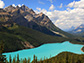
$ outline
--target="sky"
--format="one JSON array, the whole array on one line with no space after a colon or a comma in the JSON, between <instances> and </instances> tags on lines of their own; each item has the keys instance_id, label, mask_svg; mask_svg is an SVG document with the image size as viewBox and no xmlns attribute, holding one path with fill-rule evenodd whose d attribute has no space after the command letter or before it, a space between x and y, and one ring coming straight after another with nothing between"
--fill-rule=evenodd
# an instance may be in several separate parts
<instances>
[{"instance_id":1,"label":"sky","mask_svg":"<svg viewBox=\"0 0 84 63\"><path fill-rule=\"evenodd\" d=\"M28 7L33 9L37 14L41 12L42 12L50 18L51 20L55 25L63 30L67 30L71 28L71 27L75 27L79 26L84 23L84 0L0 0L0 8L4 8L10 5L17 6L17 5L20 6L24 4L24 5L28 6Z\"/></svg>"}]
</instances>

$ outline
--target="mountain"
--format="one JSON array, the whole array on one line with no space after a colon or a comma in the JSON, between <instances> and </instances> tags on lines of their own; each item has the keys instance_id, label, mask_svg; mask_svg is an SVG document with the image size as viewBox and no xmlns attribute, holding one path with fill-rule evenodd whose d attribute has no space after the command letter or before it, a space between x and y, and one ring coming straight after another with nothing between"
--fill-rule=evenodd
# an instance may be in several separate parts
<instances>
[{"instance_id":1,"label":"mountain","mask_svg":"<svg viewBox=\"0 0 84 63\"><path fill-rule=\"evenodd\" d=\"M70 37L71 35L63 31L54 25L50 19L48 18L49 17L42 13L37 14L31 9L24 5L23 4L20 8L19 6L14 7L11 5L7 7L4 9L4 10L8 12L11 16L14 22L21 26L30 27L28 28L34 29L43 33L56 36L57 35L65 37Z\"/></svg>"},{"instance_id":2,"label":"mountain","mask_svg":"<svg viewBox=\"0 0 84 63\"><path fill-rule=\"evenodd\" d=\"M68 29L64 29L64 31L68 32L76 28L73 26L72 27Z\"/></svg>"},{"instance_id":3,"label":"mountain","mask_svg":"<svg viewBox=\"0 0 84 63\"><path fill-rule=\"evenodd\" d=\"M64 39L63 37L59 35L53 36L55 34L48 29L45 27L44 28L43 32L44 30L46 32L47 30L47 34L49 32L49 34L51 33L50 32L53 33L53 35L50 35L46 34L43 33L32 29L26 26L26 22L27 24L28 20L24 18L24 16L18 14L18 15L19 16L15 17L16 14L14 14L14 15L9 12L5 11L7 10L1 9L0 10L0 41L1 39L4 43L5 47L5 52L15 51L19 50L32 48L37 47L43 44L51 42L50 43L56 42L60 42L65 41L65 37ZM43 28L42 26L38 25L33 22L35 24L33 25L39 26ZM30 25L28 22L27 26L29 24Z\"/></svg>"},{"instance_id":4,"label":"mountain","mask_svg":"<svg viewBox=\"0 0 84 63\"><path fill-rule=\"evenodd\" d=\"M75 33L80 33L84 32L84 24L79 25L81 26L76 27L73 31Z\"/></svg>"},{"instance_id":5,"label":"mountain","mask_svg":"<svg viewBox=\"0 0 84 63\"><path fill-rule=\"evenodd\" d=\"M15 7L14 7L11 5L3 9L0 9L0 40L2 40L5 46L4 45L5 51L6 52L15 51L24 49L28 49L40 46L41 45L47 43L54 43L66 41L71 41L73 43L79 44L83 44L84 40L82 38L82 40L78 38L76 38L72 35L68 33L63 31L54 25L50 19L44 14L43 13L37 14L31 9L30 9L26 6L24 5L20 7L19 6Z\"/></svg>"},{"instance_id":6,"label":"mountain","mask_svg":"<svg viewBox=\"0 0 84 63\"><path fill-rule=\"evenodd\" d=\"M84 24L79 25L81 26L75 27L72 31L68 31L68 33L70 33L74 35L74 36L81 37L83 40L84 36Z\"/></svg>"}]
</instances>

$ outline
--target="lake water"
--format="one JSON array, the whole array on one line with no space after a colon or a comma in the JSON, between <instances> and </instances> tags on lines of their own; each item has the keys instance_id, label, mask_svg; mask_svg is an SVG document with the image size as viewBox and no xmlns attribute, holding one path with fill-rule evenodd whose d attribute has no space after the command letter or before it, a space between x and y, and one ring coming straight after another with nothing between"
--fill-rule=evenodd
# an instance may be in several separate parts
<instances>
[{"instance_id":1,"label":"lake water","mask_svg":"<svg viewBox=\"0 0 84 63\"><path fill-rule=\"evenodd\" d=\"M45 55L45 58L49 58L51 55L51 57L55 56L60 53L63 52L67 51L68 52L72 52L78 54L84 54L84 52L81 51L81 49L83 46L84 45L73 44L67 41L66 42L60 43L55 43L45 44L39 47L31 49L20 50L20 51L8 53L4 53L5 56L6 54L7 59L9 59L9 55L13 56L12 57L12 58L16 56L15 55L19 54L20 60L22 57L22 59L30 57L32 61L33 58L33 55L35 55L39 58L44 58Z\"/></svg>"}]
</instances>

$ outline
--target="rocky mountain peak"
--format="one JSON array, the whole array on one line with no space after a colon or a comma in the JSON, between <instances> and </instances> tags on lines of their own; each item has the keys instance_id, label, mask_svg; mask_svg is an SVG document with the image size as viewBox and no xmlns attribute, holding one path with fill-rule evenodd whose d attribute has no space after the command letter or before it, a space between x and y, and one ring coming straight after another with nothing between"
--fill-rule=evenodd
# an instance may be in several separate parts
<instances>
[{"instance_id":1,"label":"rocky mountain peak","mask_svg":"<svg viewBox=\"0 0 84 63\"><path fill-rule=\"evenodd\" d=\"M9 12L15 9L15 7L11 5L3 9L6 11Z\"/></svg>"},{"instance_id":2,"label":"rocky mountain peak","mask_svg":"<svg viewBox=\"0 0 84 63\"><path fill-rule=\"evenodd\" d=\"M38 15L40 16L44 15L42 12Z\"/></svg>"},{"instance_id":3,"label":"rocky mountain peak","mask_svg":"<svg viewBox=\"0 0 84 63\"><path fill-rule=\"evenodd\" d=\"M31 9L29 9L28 12L33 15L37 14Z\"/></svg>"},{"instance_id":4,"label":"rocky mountain peak","mask_svg":"<svg viewBox=\"0 0 84 63\"><path fill-rule=\"evenodd\" d=\"M81 28L80 29L84 28L84 24L80 24L82 25L76 27L75 29Z\"/></svg>"},{"instance_id":5,"label":"rocky mountain peak","mask_svg":"<svg viewBox=\"0 0 84 63\"><path fill-rule=\"evenodd\" d=\"M12 5L9 6L5 8L16 8Z\"/></svg>"},{"instance_id":6,"label":"rocky mountain peak","mask_svg":"<svg viewBox=\"0 0 84 63\"><path fill-rule=\"evenodd\" d=\"M84 27L84 24L79 25L82 26Z\"/></svg>"},{"instance_id":7,"label":"rocky mountain peak","mask_svg":"<svg viewBox=\"0 0 84 63\"><path fill-rule=\"evenodd\" d=\"M17 4L16 8L19 9L20 8Z\"/></svg>"},{"instance_id":8,"label":"rocky mountain peak","mask_svg":"<svg viewBox=\"0 0 84 63\"><path fill-rule=\"evenodd\" d=\"M74 33L80 33L84 32L84 24L81 24L81 25L74 28L71 32Z\"/></svg>"},{"instance_id":9,"label":"rocky mountain peak","mask_svg":"<svg viewBox=\"0 0 84 63\"><path fill-rule=\"evenodd\" d=\"M0 8L0 12L7 12L5 10L1 9Z\"/></svg>"},{"instance_id":10,"label":"rocky mountain peak","mask_svg":"<svg viewBox=\"0 0 84 63\"><path fill-rule=\"evenodd\" d=\"M37 13L35 17L38 18L38 17L42 17L44 14L42 12L38 14Z\"/></svg>"},{"instance_id":11,"label":"rocky mountain peak","mask_svg":"<svg viewBox=\"0 0 84 63\"><path fill-rule=\"evenodd\" d=\"M23 5L19 8L22 9L24 11L30 10L29 9L27 6Z\"/></svg>"}]
</instances>

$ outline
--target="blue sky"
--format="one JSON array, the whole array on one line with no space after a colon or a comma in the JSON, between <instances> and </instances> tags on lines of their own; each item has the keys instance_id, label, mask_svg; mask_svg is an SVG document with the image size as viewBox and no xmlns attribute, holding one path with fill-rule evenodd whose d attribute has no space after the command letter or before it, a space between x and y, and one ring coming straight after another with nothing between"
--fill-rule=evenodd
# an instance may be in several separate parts
<instances>
[{"instance_id":1,"label":"blue sky","mask_svg":"<svg viewBox=\"0 0 84 63\"><path fill-rule=\"evenodd\" d=\"M65 9L65 5L69 4L69 3L74 1L72 0L66 0L68 1L64 0L2 0L5 4L4 8L5 7L6 7L13 4L17 5L20 4L24 4L30 8L34 9L35 11L36 7L38 7L43 8L47 10L48 10L52 3L56 8L56 9L60 10L64 10ZM61 3L63 3L64 8L60 9L57 7L60 6ZM75 0L77 1L79 0Z\"/></svg>"},{"instance_id":2,"label":"blue sky","mask_svg":"<svg viewBox=\"0 0 84 63\"><path fill-rule=\"evenodd\" d=\"M30 8L31 8L37 13L38 13L42 12L48 16L55 25L63 30L66 30L67 28L67 30L73 27L76 27L82 25L80 24L84 24L84 16L83 18L84 14L84 0L0 0L0 8L4 8L8 6L13 4L16 5L20 4L21 6L23 4L29 7Z\"/></svg>"}]
</instances>

